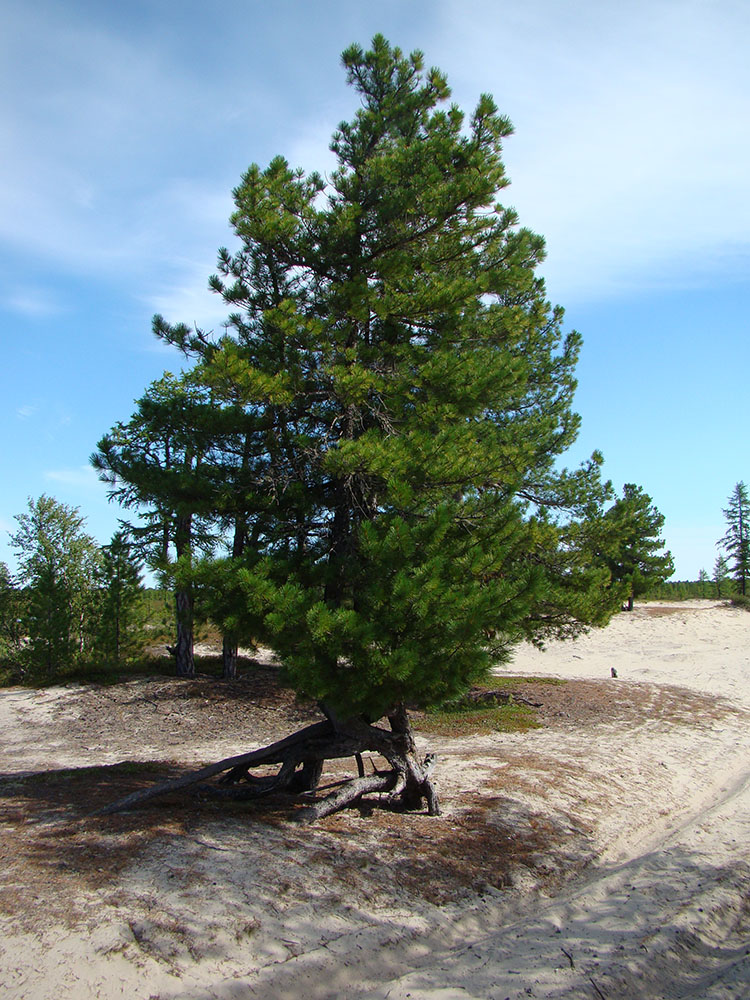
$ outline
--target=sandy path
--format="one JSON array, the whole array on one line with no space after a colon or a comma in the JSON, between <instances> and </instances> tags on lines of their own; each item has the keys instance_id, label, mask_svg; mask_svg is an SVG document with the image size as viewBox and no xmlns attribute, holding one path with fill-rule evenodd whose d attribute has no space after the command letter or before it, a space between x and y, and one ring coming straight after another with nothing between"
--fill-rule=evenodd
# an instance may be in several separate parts
<instances>
[{"instance_id":1,"label":"sandy path","mask_svg":"<svg viewBox=\"0 0 750 1000\"><path fill-rule=\"evenodd\" d=\"M388 894L388 864L372 861L367 850L367 820L362 820L361 877L352 887L349 866L337 867L336 852L318 860L314 849L281 828L258 841L235 823L209 823L196 838L154 845L118 882L119 896L90 893L97 917L83 930L55 927L22 933L5 920L0 945L0 972L8 1000L57 1000L119 997L182 1000L376 998L380 1000L446 1000L548 998L728 1000L750 997L750 726L750 616L706 601L619 616L606 630L544 652L522 648L508 671L606 679L615 666L619 683L676 684L730 699L740 710L689 726L653 715L634 726L614 722L596 729L596 738L573 729L479 738L448 754L441 781L449 809L489 774L514 770L524 775L499 802L498 823L546 812L574 844L581 829L596 860L578 880L553 898L525 890L521 879L510 892L489 888L482 895L444 906L400 904L398 893ZM45 749L43 737L29 742L29 731L43 735L45 714L53 709L45 694L20 692L18 698L0 697L0 742L18 770L71 754L63 745ZM88 760L105 751L94 747L76 751Z\"/></svg>"},{"instance_id":2,"label":"sandy path","mask_svg":"<svg viewBox=\"0 0 750 1000\"><path fill-rule=\"evenodd\" d=\"M429 968L406 975L373 995L394 1000L425 998L542 997L671 998L722 1000L750 998L750 735L745 721L739 726L718 725L707 737L677 739L671 747L669 734L656 731L652 742L642 734L619 750L600 745L592 752L610 754L610 766L615 772L625 757L645 758L650 748L675 775L678 793L674 799L649 781L645 791L664 805L661 821L635 791L630 797L630 817L615 808L602 818L598 831L603 838L602 863L578 885L525 919L505 925L439 958L433 952ZM590 634L571 645L554 644L544 652L523 647L506 670L567 677L605 677L613 666L621 679L683 685L703 692L718 693L750 707L750 620L745 613L710 602L691 602L689 606L663 605L663 615L653 607L617 617L607 630Z\"/></svg>"}]
</instances>

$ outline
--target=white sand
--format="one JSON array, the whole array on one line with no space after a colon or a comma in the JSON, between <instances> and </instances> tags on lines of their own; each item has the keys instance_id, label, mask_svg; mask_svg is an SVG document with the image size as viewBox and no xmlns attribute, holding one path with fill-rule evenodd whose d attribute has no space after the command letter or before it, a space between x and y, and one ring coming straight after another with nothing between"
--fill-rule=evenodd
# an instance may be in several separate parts
<instances>
[{"instance_id":1,"label":"white sand","mask_svg":"<svg viewBox=\"0 0 750 1000\"><path fill-rule=\"evenodd\" d=\"M520 753L528 754L529 781L504 799L505 812L533 808L570 821L571 836L581 826L588 828L595 862L553 899L522 883L445 906L402 904L367 856L367 819L362 820L361 880L356 884L282 827L264 835L263 842L233 821L209 823L198 836L154 844L118 881L115 892L89 891L92 919L73 929L51 922L21 933L8 918L0 922L0 995L9 1000L57 1000L119 997L182 1000L373 998L377 1000L487 1000L491 998L694 998L750 998L750 615L712 602L693 602L659 618L643 607L575 643L554 645L545 652L521 649L507 671L607 679L614 665L620 683L675 684L731 699L738 711L693 727L655 716L627 726L614 721L592 733L549 729L522 735L477 738L446 754L439 777L448 814L461 806L461 796ZM36 711L48 712L50 695L14 691L0 698L0 744L11 771L46 764L45 748L29 742Z\"/></svg>"}]
</instances>

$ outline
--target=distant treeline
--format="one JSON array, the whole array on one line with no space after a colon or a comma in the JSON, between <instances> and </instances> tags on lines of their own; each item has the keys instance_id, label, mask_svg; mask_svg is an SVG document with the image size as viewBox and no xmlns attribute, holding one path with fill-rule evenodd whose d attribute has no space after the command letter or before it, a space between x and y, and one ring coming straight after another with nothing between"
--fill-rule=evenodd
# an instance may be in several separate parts
<instances>
[{"instance_id":1,"label":"distant treeline","mask_svg":"<svg viewBox=\"0 0 750 1000\"><path fill-rule=\"evenodd\" d=\"M696 599L730 599L736 592L731 580L723 579L717 582L708 578L704 580L690 581L686 580L665 582L651 589L645 600L661 600L678 601Z\"/></svg>"}]
</instances>

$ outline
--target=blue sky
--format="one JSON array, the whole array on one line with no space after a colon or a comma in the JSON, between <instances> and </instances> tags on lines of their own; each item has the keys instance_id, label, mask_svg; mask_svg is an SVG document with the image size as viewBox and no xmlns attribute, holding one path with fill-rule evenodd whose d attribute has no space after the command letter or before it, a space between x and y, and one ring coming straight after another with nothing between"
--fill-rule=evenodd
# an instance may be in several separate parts
<instances>
[{"instance_id":1,"label":"blue sky","mask_svg":"<svg viewBox=\"0 0 750 1000\"><path fill-rule=\"evenodd\" d=\"M611 0L382 0L378 5L357 0L206 2L4 2L0 15L0 294L2 448L0 452L0 559L13 563L7 535L30 498L46 493L80 508L94 537L106 543L121 516L87 464L98 440L116 421L127 419L147 384L180 361L150 334L151 314L217 328L223 316L221 301L206 290L218 246L230 244L231 190L246 167L281 153L294 165L325 171L332 163L327 147L332 130L357 107L340 66L340 52L354 40L365 45L377 31L447 72L455 102L468 111L487 90L516 126L504 152L512 184L503 195L525 224L547 237L548 257L543 269L551 300L566 307L566 323L584 336L576 403L584 424L570 461L602 449L608 479L642 485L666 517L665 536L681 579L713 567L726 499L737 480L750 481L746 397L750 264L750 5L744 0Z\"/></svg>"}]
</instances>

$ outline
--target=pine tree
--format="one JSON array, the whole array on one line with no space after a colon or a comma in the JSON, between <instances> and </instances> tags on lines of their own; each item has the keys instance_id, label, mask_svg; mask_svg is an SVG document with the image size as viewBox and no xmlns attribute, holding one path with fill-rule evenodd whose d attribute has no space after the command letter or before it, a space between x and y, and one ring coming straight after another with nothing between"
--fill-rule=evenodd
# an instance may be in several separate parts
<instances>
[{"instance_id":1,"label":"pine tree","mask_svg":"<svg viewBox=\"0 0 750 1000\"><path fill-rule=\"evenodd\" d=\"M670 551L662 552L664 540L659 537L664 524L664 518L641 487L631 484L625 484L622 498L618 499L606 513L604 519L606 532L601 557L610 571L613 581L623 583L627 588L627 610L632 611L634 599L648 592L665 581L675 571Z\"/></svg>"},{"instance_id":2,"label":"pine tree","mask_svg":"<svg viewBox=\"0 0 750 1000\"><path fill-rule=\"evenodd\" d=\"M416 757L405 705L432 705L457 696L523 639L574 634L589 623L606 621L613 609L608 570L594 561L585 518L598 515L609 488L599 478L600 455L578 471L560 473L556 460L577 436L578 419L571 409L580 337L562 332L563 310L550 307L535 269L544 256L543 239L518 226L515 212L496 202L506 180L500 149L512 126L486 94L468 118L453 104L444 74L376 37L368 53L354 45L342 55L349 81L362 102L352 121L341 123L330 145L339 163L327 182L318 174L305 175L277 156L265 169L252 165L235 192L237 253L221 250L212 286L233 309L225 335L217 341L156 316L155 331L198 362L192 377L210 388L214 402L238 406L253 423L253 487L245 499L245 522L253 525L253 540L233 562L215 567L223 592L236 595L235 618L277 651L296 690L320 702L328 722L286 744L279 784L313 787L322 757L375 748L392 762L393 773L365 778L312 812L319 816L368 790L388 791L401 805L438 807L428 772ZM392 732L369 724L387 715Z\"/></svg>"},{"instance_id":3,"label":"pine tree","mask_svg":"<svg viewBox=\"0 0 750 1000\"><path fill-rule=\"evenodd\" d=\"M128 540L124 531L118 531L113 536L110 544L102 548L102 558L96 577L99 596L98 611L98 626L96 634L97 653L114 666L119 666L141 647L143 638L142 579L142 564Z\"/></svg>"},{"instance_id":4,"label":"pine tree","mask_svg":"<svg viewBox=\"0 0 750 1000\"><path fill-rule=\"evenodd\" d=\"M731 561L730 569L739 593L745 596L748 577L750 577L750 501L747 488L742 480L736 484L732 493L728 499L728 507L722 511L728 525L726 535L717 543Z\"/></svg>"},{"instance_id":5,"label":"pine tree","mask_svg":"<svg viewBox=\"0 0 750 1000\"><path fill-rule=\"evenodd\" d=\"M722 587L726 596L728 582L730 573L728 561L724 556L719 555L715 560L712 579L716 587L717 595L719 599L722 597Z\"/></svg>"},{"instance_id":6,"label":"pine tree","mask_svg":"<svg viewBox=\"0 0 750 1000\"><path fill-rule=\"evenodd\" d=\"M173 649L178 676L193 676L195 672L193 648L194 596L190 576L195 546L210 544L204 526L210 485L202 467L210 448L211 434L207 426L211 409L210 400L187 380L165 373L163 378L152 384L137 404L136 412L127 423L119 423L100 440L91 461L103 481L111 485L110 495L126 507L137 509L143 523L129 531L149 562L174 589L176 637Z\"/></svg>"}]
</instances>

